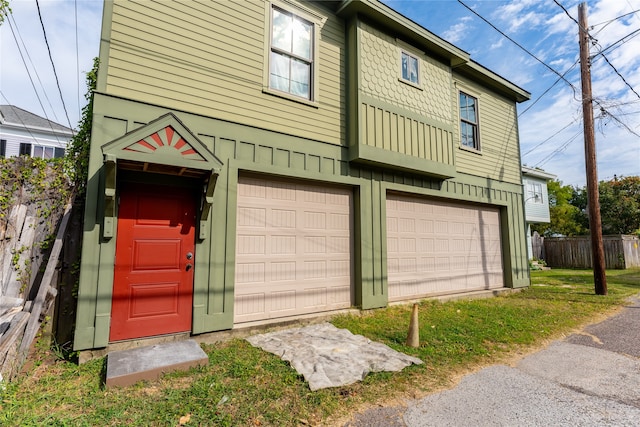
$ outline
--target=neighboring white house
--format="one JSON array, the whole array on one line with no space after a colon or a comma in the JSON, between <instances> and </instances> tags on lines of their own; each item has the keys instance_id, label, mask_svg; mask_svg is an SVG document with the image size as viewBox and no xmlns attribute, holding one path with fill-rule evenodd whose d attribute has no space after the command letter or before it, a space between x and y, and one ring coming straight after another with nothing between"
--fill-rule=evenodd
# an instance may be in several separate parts
<instances>
[{"instance_id":1,"label":"neighboring white house","mask_svg":"<svg viewBox=\"0 0 640 427\"><path fill-rule=\"evenodd\" d=\"M524 192L525 216L527 228L527 243L529 260L533 258L533 251L531 237L531 224L538 223L550 223L550 215L547 182L555 179L557 176L544 171L523 166L522 170L523 188Z\"/></svg>"},{"instance_id":2,"label":"neighboring white house","mask_svg":"<svg viewBox=\"0 0 640 427\"><path fill-rule=\"evenodd\" d=\"M66 147L73 134L72 129L64 126L12 105L0 105L0 158L25 155L42 158L55 158L64 156Z\"/></svg>"}]
</instances>

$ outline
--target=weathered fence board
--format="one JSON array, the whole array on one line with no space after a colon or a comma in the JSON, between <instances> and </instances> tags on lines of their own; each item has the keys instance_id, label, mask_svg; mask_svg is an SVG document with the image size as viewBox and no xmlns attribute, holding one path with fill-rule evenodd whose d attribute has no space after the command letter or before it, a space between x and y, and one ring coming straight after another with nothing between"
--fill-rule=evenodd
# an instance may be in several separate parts
<instances>
[{"instance_id":1,"label":"weathered fence board","mask_svg":"<svg viewBox=\"0 0 640 427\"><path fill-rule=\"evenodd\" d=\"M61 234L51 250L47 249L60 223L66 202L70 203L70 183L65 176L62 162L48 162L23 156L0 160L4 178L0 181L0 194L5 202L0 211L0 371L7 381L18 372L43 318L53 304L57 291L58 267L64 269L70 266L60 265L58 256L62 243ZM48 258L46 271L41 264Z\"/></svg>"},{"instance_id":2,"label":"weathered fence board","mask_svg":"<svg viewBox=\"0 0 640 427\"><path fill-rule=\"evenodd\" d=\"M14 375L18 368L16 357L19 345L30 316L30 313L22 311L16 314L13 318L7 331L0 339L0 374L5 378L10 378Z\"/></svg>"},{"instance_id":3,"label":"weathered fence board","mask_svg":"<svg viewBox=\"0 0 640 427\"><path fill-rule=\"evenodd\" d=\"M579 236L575 237L564 237L544 238L545 261L548 266L558 268L593 268L590 236ZM635 267L640 267L640 240L637 236L623 235L602 236L605 256L605 266L609 269L623 269Z\"/></svg>"},{"instance_id":4,"label":"weathered fence board","mask_svg":"<svg viewBox=\"0 0 640 427\"><path fill-rule=\"evenodd\" d=\"M532 248L532 254L531 254L534 259L544 259L544 244L543 246L544 238L536 231L534 231L531 238Z\"/></svg>"},{"instance_id":5,"label":"weathered fence board","mask_svg":"<svg viewBox=\"0 0 640 427\"><path fill-rule=\"evenodd\" d=\"M72 203L68 203L58 230L57 236L53 247L36 297L30 310L31 316L25 331L18 356L18 361L21 365L26 358L30 346L40 326L40 316L43 311L46 311L46 303L51 301L46 299L48 294L51 293L55 296L57 290L51 286L54 273L59 261L59 256L62 249L63 239L66 232L67 226L69 220Z\"/></svg>"},{"instance_id":6,"label":"weathered fence board","mask_svg":"<svg viewBox=\"0 0 640 427\"><path fill-rule=\"evenodd\" d=\"M5 291L8 286L11 275L13 270L12 261L14 251L18 248L18 243L23 226L27 213L27 206L23 204L13 206L8 216L8 220L6 223L6 230L2 240L0 240L0 295L6 295Z\"/></svg>"}]
</instances>

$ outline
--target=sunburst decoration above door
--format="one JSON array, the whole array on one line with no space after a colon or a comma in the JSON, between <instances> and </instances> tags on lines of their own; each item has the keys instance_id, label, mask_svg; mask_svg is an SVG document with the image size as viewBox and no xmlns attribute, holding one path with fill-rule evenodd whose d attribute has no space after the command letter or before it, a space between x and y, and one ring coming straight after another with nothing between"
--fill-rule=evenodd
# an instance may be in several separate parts
<instances>
[{"instance_id":1,"label":"sunburst decoration above door","mask_svg":"<svg viewBox=\"0 0 640 427\"><path fill-rule=\"evenodd\" d=\"M168 126L126 147L125 150L138 152L142 153L151 154L159 150L176 149L185 159L205 161L204 157L200 154L174 130L173 126Z\"/></svg>"}]
</instances>

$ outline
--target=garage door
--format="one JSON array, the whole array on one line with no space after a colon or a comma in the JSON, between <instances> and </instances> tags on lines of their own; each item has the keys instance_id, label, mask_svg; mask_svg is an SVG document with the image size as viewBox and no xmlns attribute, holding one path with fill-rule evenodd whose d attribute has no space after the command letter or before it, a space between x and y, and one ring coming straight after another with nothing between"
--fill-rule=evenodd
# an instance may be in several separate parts
<instances>
[{"instance_id":1,"label":"garage door","mask_svg":"<svg viewBox=\"0 0 640 427\"><path fill-rule=\"evenodd\" d=\"M238 186L238 192L234 323L239 323L302 315L347 308L352 305L353 248L352 239L352 193L349 189L314 185L298 182L267 180L261 178L241 177Z\"/></svg>"},{"instance_id":2,"label":"garage door","mask_svg":"<svg viewBox=\"0 0 640 427\"><path fill-rule=\"evenodd\" d=\"M490 207L461 204L395 194L387 194L387 244L389 301L397 301L418 298L429 295L460 292L503 287L503 275L499 209Z\"/></svg>"}]
</instances>

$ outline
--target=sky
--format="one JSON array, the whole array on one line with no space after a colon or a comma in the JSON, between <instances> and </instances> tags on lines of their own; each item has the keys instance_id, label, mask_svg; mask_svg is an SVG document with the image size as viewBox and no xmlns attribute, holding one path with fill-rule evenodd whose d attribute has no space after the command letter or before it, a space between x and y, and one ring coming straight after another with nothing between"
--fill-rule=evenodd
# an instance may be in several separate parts
<instances>
[{"instance_id":1,"label":"sky","mask_svg":"<svg viewBox=\"0 0 640 427\"><path fill-rule=\"evenodd\" d=\"M579 58L578 23L577 0L461 0L383 0L387 5L471 55L472 59L532 94L531 100L518 105L522 164L540 168L556 176L565 185L584 186L586 181ZM85 101L85 73L91 69L93 57L98 56L102 10L102 0L38 0L47 39L58 79L54 75L35 0L9 0L13 15L0 26L0 104L12 104L67 126L77 127ZM592 38L592 77L598 173L599 180L609 180L617 176L640 176L640 0L591 0L587 2L589 31Z\"/></svg>"}]
</instances>

